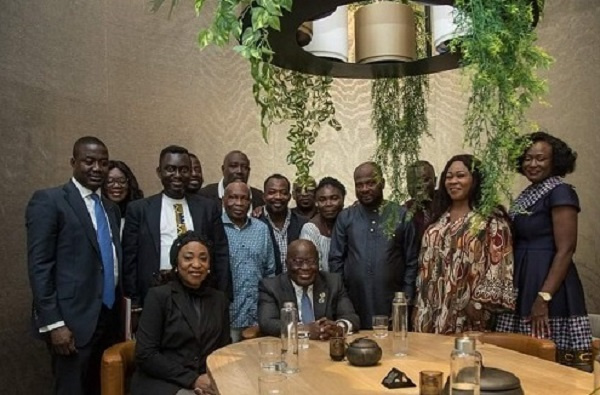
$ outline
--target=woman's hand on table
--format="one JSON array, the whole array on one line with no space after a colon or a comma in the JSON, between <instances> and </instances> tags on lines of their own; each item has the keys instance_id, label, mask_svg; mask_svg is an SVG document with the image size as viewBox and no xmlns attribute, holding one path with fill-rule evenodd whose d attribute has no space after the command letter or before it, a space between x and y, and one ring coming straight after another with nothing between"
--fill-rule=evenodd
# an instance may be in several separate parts
<instances>
[{"instance_id":1,"label":"woman's hand on table","mask_svg":"<svg viewBox=\"0 0 600 395\"><path fill-rule=\"evenodd\" d=\"M535 300L531 312L531 326L532 336L539 338L548 338L550 335L550 330L548 314L548 303L543 300L539 295Z\"/></svg>"},{"instance_id":2,"label":"woman's hand on table","mask_svg":"<svg viewBox=\"0 0 600 395\"><path fill-rule=\"evenodd\" d=\"M198 395L217 395L217 392L213 389L211 380L207 374L201 374L196 380L194 384L194 392Z\"/></svg>"}]
</instances>

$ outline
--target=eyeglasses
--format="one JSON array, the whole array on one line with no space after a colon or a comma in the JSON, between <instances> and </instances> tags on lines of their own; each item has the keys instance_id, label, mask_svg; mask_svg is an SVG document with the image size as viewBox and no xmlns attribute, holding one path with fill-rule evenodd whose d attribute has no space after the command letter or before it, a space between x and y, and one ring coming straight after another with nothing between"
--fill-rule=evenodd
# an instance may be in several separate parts
<instances>
[{"instance_id":1,"label":"eyeglasses","mask_svg":"<svg viewBox=\"0 0 600 395\"><path fill-rule=\"evenodd\" d=\"M117 184L122 186L126 186L128 181L129 180L125 177L121 177L119 178L108 178L107 181L107 185L113 185Z\"/></svg>"},{"instance_id":2,"label":"eyeglasses","mask_svg":"<svg viewBox=\"0 0 600 395\"><path fill-rule=\"evenodd\" d=\"M289 259L289 261L290 265L297 268L301 268L305 266L309 268L316 267L317 265L317 260L315 259L302 259L296 258L298 259Z\"/></svg>"}]
</instances>

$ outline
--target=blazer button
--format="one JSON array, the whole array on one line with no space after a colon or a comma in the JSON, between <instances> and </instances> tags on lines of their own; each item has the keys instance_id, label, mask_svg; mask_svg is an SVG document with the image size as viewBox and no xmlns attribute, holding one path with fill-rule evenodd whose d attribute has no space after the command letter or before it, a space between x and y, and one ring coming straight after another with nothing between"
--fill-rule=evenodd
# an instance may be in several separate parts
<instances>
[{"instance_id":1,"label":"blazer button","mask_svg":"<svg viewBox=\"0 0 600 395\"><path fill-rule=\"evenodd\" d=\"M198 362L199 360L199 358L198 357L194 357L193 361L194 359L194 362Z\"/></svg>"}]
</instances>

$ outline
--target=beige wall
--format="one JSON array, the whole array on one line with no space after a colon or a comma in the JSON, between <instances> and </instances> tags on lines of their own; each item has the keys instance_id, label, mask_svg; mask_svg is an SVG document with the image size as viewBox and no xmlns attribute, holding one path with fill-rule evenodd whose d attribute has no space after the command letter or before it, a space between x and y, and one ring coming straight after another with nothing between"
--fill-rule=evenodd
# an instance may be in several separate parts
<instances>
[{"instance_id":1,"label":"beige wall","mask_svg":"<svg viewBox=\"0 0 600 395\"><path fill-rule=\"evenodd\" d=\"M0 158L0 167L3 180L0 225L3 282L0 291L0 357L3 362L0 388L16 388L17 393L47 388L47 358L42 346L28 338L27 329L30 298L25 266L24 207L33 190L65 182L70 174L68 161L73 140L84 134L97 135L107 143L112 157L125 160L132 166L147 194L160 190L154 171L161 147L173 143L185 145L201 157L209 183L219 179L222 156L231 149L243 149L252 158L252 184L259 186L267 175L275 171L294 176L284 160L288 146L281 128L272 132L270 146L262 143L258 129L258 113L251 95L247 64L231 52L212 48L200 53L194 43L197 31L206 18L197 19L186 1L168 21L165 10L154 16L147 11L147 0L95 0L23 1L8 0L0 14L0 132L4 154ZM578 171L568 179L576 186L582 202L577 261L584 283L590 311L600 312L600 295L596 292L600 277L600 250L595 240L600 231L600 209L595 197L600 191L600 181L593 162L600 143L596 125L600 124L600 2L593 0L547 0L547 16L538 29L541 43L558 61L547 74L551 89L547 99L553 107L533 109L531 117L571 144L580 153ZM339 80L334 83L334 97L343 131L326 130L321 134L314 169L315 176L333 175L350 187L353 167L373 154L374 140L370 125L370 83L366 81ZM448 157L462 150L462 117L467 99L459 71L432 76L429 106L432 138L423 142L423 157L433 162L438 172Z\"/></svg>"}]
</instances>

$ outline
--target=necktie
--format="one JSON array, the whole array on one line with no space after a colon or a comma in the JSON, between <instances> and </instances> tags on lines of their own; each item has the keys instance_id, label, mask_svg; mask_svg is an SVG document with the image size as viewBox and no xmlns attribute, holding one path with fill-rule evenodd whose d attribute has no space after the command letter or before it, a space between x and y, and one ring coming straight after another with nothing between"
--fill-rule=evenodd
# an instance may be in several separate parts
<instances>
[{"instance_id":1,"label":"necktie","mask_svg":"<svg viewBox=\"0 0 600 395\"><path fill-rule=\"evenodd\" d=\"M314 313L312 304L308 295L305 288L304 288L301 303L302 322L305 324L308 324L315 321Z\"/></svg>"},{"instance_id":2,"label":"necktie","mask_svg":"<svg viewBox=\"0 0 600 395\"><path fill-rule=\"evenodd\" d=\"M175 211L177 230L177 232L178 236L183 234L187 232L187 228L185 224L185 220L184 216L183 205L180 203L175 203L173 206Z\"/></svg>"},{"instance_id":3,"label":"necktie","mask_svg":"<svg viewBox=\"0 0 600 395\"><path fill-rule=\"evenodd\" d=\"M103 273L104 277L103 286L103 302L108 308L112 308L115 300L115 289L114 266L112 241L106 214L99 197L95 192L90 196L94 202L94 208L97 230L97 239L100 249L103 266Z\"/></svg>"}]
</instances>

